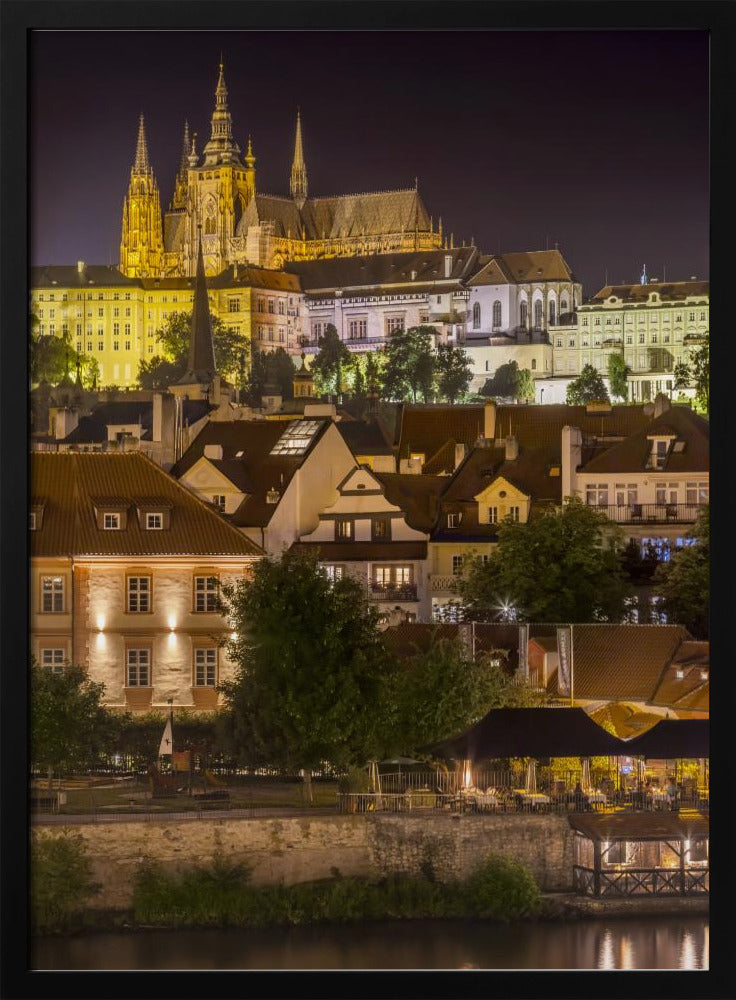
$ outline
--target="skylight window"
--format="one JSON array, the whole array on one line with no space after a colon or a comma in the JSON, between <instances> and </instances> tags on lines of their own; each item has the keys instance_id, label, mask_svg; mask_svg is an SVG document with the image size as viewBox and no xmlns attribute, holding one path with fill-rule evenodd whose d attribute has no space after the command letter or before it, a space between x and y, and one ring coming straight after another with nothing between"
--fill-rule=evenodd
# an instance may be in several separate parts
<instances>
[{"instance_id":1,"label":"skylight window","mask_svg":"<svg viewBox=\"0 0 736 1000\"><path fill-rule=\"evenodd\" d=\"M292 422L270 451L270 455L288 455L299 456L304 455L309 448L315 436L321 425L320 421L303 419Z\"/></svg>"}]
</instances>

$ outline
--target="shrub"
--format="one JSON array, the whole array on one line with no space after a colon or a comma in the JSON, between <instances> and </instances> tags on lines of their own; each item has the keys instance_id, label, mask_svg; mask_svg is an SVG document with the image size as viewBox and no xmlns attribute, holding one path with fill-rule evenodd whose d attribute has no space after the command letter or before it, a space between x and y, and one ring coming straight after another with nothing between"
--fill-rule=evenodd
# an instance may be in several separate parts
<instances>
[{"instance_id":1,"label":"shrub","mask_svg":"<svg viewBox=\"0 0 736 1000\"><path fill-rule=\"evenodd\" d=\"M538 909L541 897L538 886L528 869L520 863L504 855L492 855L479 865L463 885L463 893L466 898L469 914L481 918L507 921L534 914Z\"/></svg>"},{"instance_id":2,"label":"shrub","mask_svg":"<svg viewBox=\"0 0 736 1000\"><path fill-rule=\"evenodd\" d=\"M67 929L80 919L85 902L92 896L100 891L100 885L92 880L92 866L85 849L81 835L64 832L59 836L42 833L32 841L30 856L30 888L31 922L36 933L56 932Z\"/></svg>"}]
</instances>

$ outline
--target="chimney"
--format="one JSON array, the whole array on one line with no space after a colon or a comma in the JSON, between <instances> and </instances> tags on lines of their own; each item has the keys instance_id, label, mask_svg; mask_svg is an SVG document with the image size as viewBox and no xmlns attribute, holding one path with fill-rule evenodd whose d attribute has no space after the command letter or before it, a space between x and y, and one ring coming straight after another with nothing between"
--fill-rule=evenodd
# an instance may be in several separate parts
<instances>
[{"instance_id":1,"label":"chimney","mask_svg":"<svg viewBox=\"0 0 736 1000\"><path fill-rule=\"evenodd\" d=\"M464 459L466 455L467 451L466 445L463 443L455 443L455 447L454 470L457 469Z\"/></svg>"},{"instance_id":2,"label":"chimney","mask_svg":"<svg viewBox=\"0 0 736 1000\"><path fill-rule=\"evenodd\" d=\"M163 392L154 392L152 400L152 441L156 443L162 442L163 436Z\"/></svg>"},{"instance_id":3,"label":"chimney","mask_svg":"<svg viewBox=\"0 0 736 1000\"><path fill-rule=\"evenodd\" d=\"M518 458L519 450L518 440L515 435L510 435L505 438L505 460L508 462L514 461Z\"/></svg>"},{"instance_id":4,"label":"chimney","mask_svg":"<svg viewBox=\"0 0 736 1000\"><path fill-rule=\"evenodd\" d=\"M411 280L414 281L415 281L417 276L417 272L416 270L412 270L411 273Z\"/></svg>"},{"instance_id":5,"label":"chimney","mask_svg":"<svg viewBox=\"0 0 736 1000\"><path fill-rule=\"evenodd\" d=\"M83 261L77 261L77 268L78 272L80 275L84 273L86 266L85 262Z\"/></svg>"},{"instance_id":6,"label":"chimney","mask_svg":"<svg viewBox=\"0 0 736 1000\"><path fill-rule=\"evenodd\" d=\"M579 428L566 425L562 428L561 445L561 494L562 500L567 496L575 495L576 471L582 460L582 434Z\"/></svg>"},{"instance_id":7,"label":"chimney","mask_svg":"<svg viewBox=\"0 0 736 1000\"><path fill-rule=\"evenodd\" d=\"M496 404L494 400L486 400L484 406L484 427L483 436L490 441L495 441L496 417Z\"/></svg>"},{"instance_id":8,"label":"chimney","mask_svg":"<svg viewBox=\"0 0 736 1000\"><path fill-rule=\"evenodd\" d=\"M204 457L216 460L222 460L223 456L223 449L221 444L205 444L204 449Z\"/></svg>"},{"instance_id":9,"label":"chimney","mask_svg":"<svg viewBox=\"0 0 736 1000\"><path fill-rule=\"evenodd\" d=\"M58 440L62 440L77 427L79 419L79 409L76 407L57 407L50 409L51 434Z\"/></svg>"},{"instance_id":10,"label":"chimney","mask_svg":"<svg viewBox=\"0 0 736 1000\"><path fill-rule=\"evenodd\" d=\"M453 263L453 259L452 255L448 254L444 258L444 278L450 278L451 276Z\"/></svg>"},{"instance_id":11,"label":"chimney","mask_svg":"<svg viewBox=\"0 0 736 1000\"><path fill-rule=\"evenodd\" d=\"M654 403L653 419L657 418L670 409L670 402L667 396L663 393L659 393L655 396Z\"/></svg>"}]
</instances>

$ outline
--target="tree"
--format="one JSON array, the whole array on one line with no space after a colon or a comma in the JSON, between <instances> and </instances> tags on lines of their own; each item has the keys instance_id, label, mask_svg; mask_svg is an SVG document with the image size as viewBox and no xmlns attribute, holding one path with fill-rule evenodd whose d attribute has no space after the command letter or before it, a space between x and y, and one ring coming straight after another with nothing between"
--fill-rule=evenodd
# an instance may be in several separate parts
<instances>
[{"instance_id":1,"label":"tree","mask_svg":"<svg viewBox=\"0 0 736 1000\"><path fill-rule=\"evenodd\" d=\"M690 367L692 375L692 380L695 386L696 392L695 402L697 407L707 413L709 409L709 342L707 334L703 344L696 350L691 353L690 362Z\"/></svg>"},{"instance_id":2,"label":"tree","mask_svg":"<svg viewBox=\"0 0 736 1000\"><path fill-rule=\"evenodd\" d=\"M527 686L515 684L503 664L507 653L498 650L490 652L473 661L459 640L438 639L435 635L428 650L413 655L398 676L397 692L398 750L414 753L419 746L446 738L460 732L480 719L492 708L529 706L541 700Z\"/></svg>"},{"instance_id":3,"label":"tree","mask_svg":"<svg viewBox=\"0 0 736 1000\"><path fill-rule=\"evenodd\" d=\"M58 673L40 665L32 658L30 673L30 746L31 760L34 766L47 772L50 786L54 772L61 774L89 768L104 753L113 747L118 736L122 719L103 706L104 684L92 682L82 666L68 666Z\"/></svg>"},{"instance_id":4,"label":"tree","mask_svg":"<svg viewBox=\"0 0 736 1000\"><path fill-rule=\"evenodd\" d=\"M279 558L264 558L255 567L253 578L224 589L226 612L237 637L227 645L236 666L236 679L222 686L227 708L223 736L242 761L304 769L308 798L311 802L311 769L326 761L338 767L364 763L379 751L393 712L390 699L384 696L396 666L381 640L377 625L377 613L360 582L348 576L331 581L320 568L315 554L287 552Z\"/></svg>"},{"instance_id":5,"label":"tree","mask_svg":"<svg viewBox=\"0 0 736 1000\"><path fill-rule=\"evenodd\" d=\"M543 509L528 523L505 520L498 527L499 542L487 562L473 559L457 585L469 618L492 620L503 616L541 622L565 622L620 621L629 589L621 565L622 534L604 515L575 497L567 497L562 506Z\"/></svg>"},{"instance_id":6,"label":"tree","mask_svg":"<svg viewBox=\"0 0 736 1000\"><path fill-rule=\"evenodd\" d=\"M366 386L362 366L356 363L353 379L352 391L354 399L365 400L366 396Z\"/></svg>"},{"instance_id":7,"label":"tree","mask_svg":"<svg viewBox=\"0 0 736 1000\"><path fill-rule=\"evenodd\" d=\"M585 364L582 369L580 375L569 384L566 393L566 403L572 405L581 405L593 402L611 402L602 377L598 371L590 364Z\"/></svg>"},{"instance_id":8,"label":"tree","mask_svg":"<svg viewBox=\"0 0 736 1000\"><path fill-rule=\"evenodd\" d=\"M679 361L674 365L673 372L673 389L676 391L684 389L689 387L692 380L692 374L688 365L685 361Z\"/></svg>"},{"instance_id":9,"label":"tree","mask_svg":"<svg viewBox=\"0 0 736 1000\"><path fill-rule=\"evenodd\" d=\"M514 398L517 381L518 365L516 361L512 361L501 365L497 368L492 378L487 381L482 391L482 395L494 398Z\"/></svg>"},{"instance_id":10,"label":"tree","mask_svg":"<svg viewBox=\"0 0 736 1000\"><path fill-rule=\"evenodd\" d=\"M683 624L696 638L707 639L709 632L709 509L708 504L701 506L694 526L688 533L688 537L694 539L694 544L685 546L676 552L668 563L661 563L654 576L655 591L662 599L662 610L666 613L668 622Z\"/></svg>"},{"instance_id":11,"label":"tree","mask_svg":"<svg viewBox=\"0 0 736 1000\"><path fill-rule=\"evenodd\" d=\"M47 382L55 385L78 369L83 370L89 367L89 359L79 353L72 347L70 334L54 335L42 335L38 333L38 320L32 313L30 320L29 376L32 384Z\"/></svg>"},{"instance_id":12,"label":"tree","mask_svg":"<svg viewBox=\"0 0 736 1000\"><path fill-rule=\"evenodd\" d=\"M517 365L514 375L513 394L516 399L527 400L534 400L535 396L535 389L534 380L530 369L525 368L520 370Z\"/></svg>"},{"instance_id":13,"label":"tree","mask_svg":"<svg viewBox=\"0 0 736 1000\"><path fill-rule=\"evenodd\" d=\"M622 569L629 580L634 584L641 584L650 582L658 565L658 560L656 550L652 544L648 544L644 555L642 555L640 541L635 538L631 538L622 551L621 556Z\"/></svg>"},{"instance_id":14,"label":"tree","mask_svg":"<svg viewBox=\"0 0 736 1000\"><path fill-rule=\"evenodd\" d=\"M312 361L311 368L320 392L325 393L340 393L343 387L342 378L344 369L352 367L353 361L353 356L346 345L339 337L336 327L332 324L327 324L324 333L318 340L319 351Z\"/></svg>"},{"instance_id":15,"label":"tree","mask_svg":"<svg viewBox=\"0 0 736 1000\"><path fill-rule=\"evenodd\" d=\"M184 376L188 363L191 326L191 313L175 312L170 315L155 333L163 354L154 356L147 363L144 359L139 362L138 383L144 389L164 388ZM241 354L249 349L248 340L227 326L217 317L211 316L211 325L216 367L220 375L234 379L238 377L241 365Z\"/></svg>"},{"instance_id":16,"label":"tree","mask_svg":"<svg viewBox=\"0 0 736 1000\"><path fill-rule=\"evenodd\" d=\"M472 364L468 355L463 349L449 344L439 344L437 350L435 365L437 383L440 394L452 404L460 397L466 394L469 388L473 374Z\"/></svg>"},{"instance_id":17,"label":"tree","mask_svg":"<svg viewBox=\"0 0 736 1000\"><path fill-rule=\"evenodd\" d=\"M421 325L405 330L397 330L390 334L385 350L386 361L383 371L383 399L402 401L411 398L414 403L419 393L426 402L432 394L435 360L432 350L436 330L433 326Z\"/></svg>"},{"instance_id":18,"label":"tree","mask_svg":"<svg viewBox=\"0 0 736 1000\"><path fill-rule=\"evenodd\" d=\"M630 368L626 363L622 354L614 352L610 354L608 358L607 367L611 395L624 401L628 399L628 379L631 372Z\"/></svg>"}]
</instances>

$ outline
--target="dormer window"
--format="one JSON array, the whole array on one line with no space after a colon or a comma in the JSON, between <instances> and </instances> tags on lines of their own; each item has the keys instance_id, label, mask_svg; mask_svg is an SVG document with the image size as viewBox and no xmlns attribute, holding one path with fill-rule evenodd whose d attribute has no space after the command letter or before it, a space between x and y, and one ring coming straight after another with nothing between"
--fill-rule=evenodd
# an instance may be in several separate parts
<instances>
[{"instance_id":1,"label":"dormer window","mask_svg":"<svg viewBox=\"0 0 736 1000\"><path fill-rule=\"evenodd\" d=\"M160 512L151 512L146 513L145 524L147 530L163 530L163 514Z\"/></svg>"},{"instance_id":2,"label":"dormer window","mask_svg":"<svg viewBox=\"0 0 736 1000\"><path fill-rule=\"evenodd\" d=\"M454 528L458 527L462 517L461 513L449 513L447 516L447 528Z\"/></svg>"},{"instance_id":3,"label":"dormer window","mask_svg":"<svg viewBox=\"0 0 736 1000\"><path fill-rule=\"evenodd\" d=\"M278 504L280 498L280 494L278 490L272 488L266 492L266 503L272 505ZM224 503L223 508L224 510Z\"/></svg>"},{"instance_id":4,"label":"dormer window","mask_svg":"<svg viewBox=\"0 0 736 1000\"><path fill-rule=\"evenodd\" d=\"M120 514L116 512L103 513L103 522L102 526L104 530L120 530L121 524Z\"/></svg>"},{"instance_id":5,"label":"dormer window","mask_svg":"<svg viewBox=\"0 0 736 1000\"><path fill-rule=\"evenodd\" d=\"M336 540L347 541L354 539L354 525L353 520L345 519L335 521L335 534Z\"/></svg>"},{"instance_id":6,"label":"dormer window","mask_svg":"<svg viewBox=\"0 0 736 1000\"><path fill-rule=\"evenodd\" d=\"M709 671L706 669L701 669L700 672L700 679L703 681L707 681L709 677Z\"/></svg>"},{"instance_id":7,"label":"dormer window","mask_svg":"<svg viewBox=\"0 0 736 1000\"><path fill-rule=\"evenodd\" d=\"M675 674L676 678L680 680L684 679L685 675L685 671L682 667L678 667L675 672Z\"/></svg>"}]
</instances>

